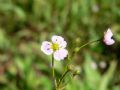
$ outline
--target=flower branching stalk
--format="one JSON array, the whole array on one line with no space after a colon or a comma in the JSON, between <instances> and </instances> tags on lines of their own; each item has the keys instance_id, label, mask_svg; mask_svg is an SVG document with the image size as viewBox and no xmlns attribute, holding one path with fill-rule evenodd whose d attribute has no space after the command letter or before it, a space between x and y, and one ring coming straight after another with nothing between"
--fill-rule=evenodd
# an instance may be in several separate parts
<instances>
[{"instance_id":1,"label":"flower branching stalk","mask_svg":"<svg viewBox=\"0 0 120 90\"><path fill-rule=\"evenodd\" d=\"M64 73L60 79L58 83L57 88L59 88L63 80L67 74L67 73L71 71L67 69Z\"/></svg>"},{"instance_id":2,"label":"flower branching stalk","mask_svg":"<svg viewBox=\"0 0 120 90\"><path fill-rule=\"evenodd\" d=\"M53 42L45 41L43 42L41 46L41 51L42 51L47 55L52 55L52 71L53 81L54 89L57 90L61 90L61 87L60 87L62 83L63 80L67 74L71 71L73 71L73 68L72 68L68 66L68 67L61 77L58 82L56 80L54 66L54 60L60 61L63 60L68 56L68 60L71 60L72 57L69 57L68 54L68 50L66 49L67 43L64 39L64 38L60 36L54 35L53 37L52 35L51 41ZM108 28L107 32L104 33L104 37L100 39L88 42L79 47L75 48L73 55L74 53L74 55L80 51L80 49L90 44L100 41L102 41L103 38L103 42L107 45L111 45L115 43L114 39L112 38L113 34L110 28L109 30ZM77 71L73 73L73 76L77 75L81 72Z\"/></svg>"},{"instance_id":3,"label":"flower branching stalk","mask_svg":"<svg viewBox=\"0 0 120 90\"><path fill-rule=\"evenodd\" d=\"M57 84L56 89L57 90L59 90L61 84L67 74L71 71L73 67L71 67L71 64L69 68L67 68L67 69L63 74ZM79 47L75 50L75 53L79 52L80 49L90 44L100 41L102 39L98 39L98 40L91 41L87 43L86 43L83 45ZM79 74L74 73L73 76L77 75ZM54 76L54 71L53 74Z\"/></svg>"},{"instance_id":4,"label":"flower branching stalk","mask_svg":"<svg viewBox=\"0 0 120 90\"><path fill-rule=\"evenodd\" d=\"M59 80L57 85L57 90L59 90L59 88L62 88L60 87L63 80L65 79L65 77L67 74L73 71L74 67L73 65L70 64L68 65L67 66L66 70L65 71ZM60 89L60 90L62 90Z\"/></svg>"},{"instance_id":5,"label":"flower branching stalk","mask_svg":"<svg viewBox=\"0 0 120 90\"><path fill-rule=\"evenodd\" d=\"M92 41L86 43L79 47L75 48L74 53L75 54L80 51L80 49L90 44L95 43L99 41L101 41L101 39L96 40Z\"/></svg>"}]
</instances>

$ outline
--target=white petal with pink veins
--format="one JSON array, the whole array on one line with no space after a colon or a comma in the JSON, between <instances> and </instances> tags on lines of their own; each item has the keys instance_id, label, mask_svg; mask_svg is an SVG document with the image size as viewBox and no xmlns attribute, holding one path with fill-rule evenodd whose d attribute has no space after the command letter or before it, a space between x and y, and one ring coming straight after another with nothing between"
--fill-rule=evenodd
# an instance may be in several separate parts
<instances>
[{"instance_id":1,"label":"white petal with pink veins","mask_svg":"<svg viewBox=\"0 0 120 90\"><path fill-rule=\"evenodd\" d=\"M65 39L60 36L55 35L53 36L52 37L52 43L56 43L59 44L63 42L64 40Z\"/></svg>"},{"instance_id":2,"label":"white petal with pink veins","mask_svg":"<svg viewBox=\"0 0 120 90\"><path fill-rule=\"evenodd\" d=\"M58 51L54 52L54 56L55 60L60 61L60 60L64 60L65 56L66 58L68 54L68 51L65 49L59 49L61 50L56 50Z\"/></svg>"},{"instance_id":3,"label":"white petal with pink veins","mask_svg":"<svg viewBox=\"0 0 120 90\"><path fill-rule=\"evenodd\" d=\"M52 45L50 42L46 41L44 41L41 46L41 50L46 54L49 55L53 53L53 49L51 49L51 45Z\"/></svg>"},{"instance_id":4,"label":"white petal with pink veins","mask_svg":"<svg viewBox=\"0 0 120 90\"><path fill-rule=\"evenodd\" d=\"M59 44L59 48L63 49L66 48L67 44L67 42L65 41L63 41Z\"/></svg>"},{"instance_id":5,"label":"white petal with pink veins","mask_svg":"<svg viewBox=\"0 0 120 90\"><path fill-rule=\"evenodd\" d=\"M106 45L111 45L115 43L115 42L112 38L113 34L110 28L109 30L108 28L107 32L104 33L104 40L103 40Z\"/></svg>"}]
</instances>

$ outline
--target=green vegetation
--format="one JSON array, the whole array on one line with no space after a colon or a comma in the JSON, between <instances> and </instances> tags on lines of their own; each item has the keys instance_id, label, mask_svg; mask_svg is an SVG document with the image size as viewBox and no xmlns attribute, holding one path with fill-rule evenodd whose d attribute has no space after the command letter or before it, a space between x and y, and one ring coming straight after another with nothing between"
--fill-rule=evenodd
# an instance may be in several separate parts
<instances>
[{"instance_id":1,"label":"green vegetation","mask_svg":"<svg viewBox=\"0 0 120 90\"><path fill-rule=\"evenodd\" d=\"M69 62L69 59L64 60L59 62L55 60L55 72L57 77L60 77L64 71L64 68L66 68L66 61L73 65L76 70L80 70L78 76L72 77L71 73L68 73L64 80L63 86L64 90L120 90L120 53L119 55L120 49L120 0L0 0L0 90L53 90L52 77L51 62L52 56L47 56L41 52L40 47L41 43L46 40L50 40L52 35L60 35L66 39L68 45L67 48L71 56L71 61ZM113 46L107 46L102 43L94 43L87 46L83 48L76 54L73 53L78 47L90 41L96 40L100 38L104 35L104 31L106 31L109 27L111 28L115 38L116 42Z\"/></svg>"}]
</instances>

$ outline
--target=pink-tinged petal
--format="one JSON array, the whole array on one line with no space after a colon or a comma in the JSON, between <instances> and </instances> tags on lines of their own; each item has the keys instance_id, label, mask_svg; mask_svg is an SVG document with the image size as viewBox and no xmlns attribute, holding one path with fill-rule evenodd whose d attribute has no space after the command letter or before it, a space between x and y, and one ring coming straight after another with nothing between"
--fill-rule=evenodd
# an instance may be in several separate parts
<instances>
[{"instance_id":1,"label":"pink-tinged petal","mask_svg":"<svg viewBox=\"0 0 120 90\"><path fill-rule=\"evenodd\" d=\"M64 40L65 39L60 36L55 35L53 36L52 37L52 43L56 43L59 44L64 41Z\"/></svg>"},{"instance_id":2,"label":"pink-tinged petal","mask_svg":"<svg viewBox=\"0 0 120 90\"><path fill-rule=\"evenodd\" d=\"M111 45L115 43L115 42L112 38L111 40L107 40L105 41L104 39L105 44L107 45Z\"/></svg>"},{"instance_id":3,"label":"pink-tinged petal","mask_svg":"<svg viewBox=\"0 0 120 90\"><path fill-rule=\"evenodd\" d=\"M62 41L59 45L59 48L63 48L62 49L66 48L67 44L67 42L66 41Z\"/></svg>"},{"instance_id":4,"label":"pink-tinged petal","mask_svg":"<svg viewBox=\"0 0 120 90\"><path fill-rule=\"evenodd\" d=\"M108 31L104 33L104 35L105 33L104 38L110 38L114 35L113 34L110 28L107 30Z\"/></svg>"},{"instance_id":5,"label":"pink-tinged petal","mask_svg":"<svg viewBox=\"0 0 120 90\"><path fill-rule=\"evenodd\" d=\"M49 55L53 53L53 49L51 49L51 45L53 44L47 41L44 41L41 46L41 52L42 50L45 54Z\"/></svg>"},{"instance_id":6,"label":"pink-tinged petal","mask_svg":"<svg viewBox=\"0 0 120 90\"><path fill-rule=\"evenodd\" d=\"M58 51L54 52L54 59L58 61L63 60L64 60L65 56L66 58L68 54L68 51L65 49L59 49L61 50L56 50Z\"/></svg>"},{"instance_id":7,"label":"pink-tinged petal","mask_svg":"<svg viewBox=\"0 0 120 90\"><path fill-rule=\"evenodd\" d=\"M59 48L63 48L62 49L66 48L67 44L67 42L63 40L65 39L63 37L54 35L53 37L52 35L52 42L55 43L59 44Z\"/></svg>"},{"instance_id":8,"label":"pink-tinged petal","mask_svg":"<svg viewBox=\"0 0 120 90\"><path fill-rule=\"evenodd\" d=\"M109 30L108 28L107 32L104 33L104 40L103 40L106 45L111 45L115 43L115 42L112 38L113 34L110 28Z\"/></svg>"}]
</instances>

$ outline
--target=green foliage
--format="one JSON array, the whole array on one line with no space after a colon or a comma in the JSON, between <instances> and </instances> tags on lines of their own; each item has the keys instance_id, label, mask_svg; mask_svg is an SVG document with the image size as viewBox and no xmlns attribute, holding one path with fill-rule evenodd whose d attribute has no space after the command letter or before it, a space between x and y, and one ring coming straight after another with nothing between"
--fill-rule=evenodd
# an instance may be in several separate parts
<instances>
[{"instance_id":1,"label":"green foliage","mask_svg":"<svg viewBox=\"0 0 120 90\"><path fill-rule=\"evenodd\" d=\"M0 90L53 90L52 76L51 71L51 56L47 56L43 54L40 50L40 46L42 41L46 40L50 40L50 37L55 34L60 35L64 37L68 44L68 49L72 59L70 63L74 64L75 68L79 67L81 70L80 75L73 77L71 73L67 74L64 81L64 89L67 90L120 90L120 86L119 83L120 79L119 75L120 70L119 66L120 36L120 6L119 8L120 0L0 0ZM73 55L74 49L89 41L96 40L103 36L104 32L109 26L114 33L114 37L116 40L116 44L112 46L108 47L102 44L103 43L98 43L92 44L80 50L77 55ZM55 71L58 79L61 75L64 70L63 70L66 66L67 59L60 62L55 62ZM98 64L102 61L106 62L106 66L107 67L103 68ZM95 70L91 65L92 62L96 63L97 67Z\"/></svg>"}]
</instances>

